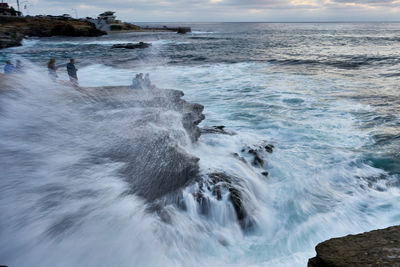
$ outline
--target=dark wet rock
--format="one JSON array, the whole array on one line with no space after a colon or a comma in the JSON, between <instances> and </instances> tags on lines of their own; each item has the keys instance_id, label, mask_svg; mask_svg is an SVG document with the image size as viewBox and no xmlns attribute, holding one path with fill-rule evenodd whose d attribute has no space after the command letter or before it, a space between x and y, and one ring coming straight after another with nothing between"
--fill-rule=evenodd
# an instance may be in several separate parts
<instances>
[{"instance_id":1,"label":"dark wet rock","mask_svg":"<svg viewBox=\"0 0 400 267\"><path fill-rule=\"evenodd\" d=\"M260 152L254 149L250 149L249 148L248 153L253 155L254 157L252 164L256 166L258 166L262 167L264 165L264 161L261 156Z\"/></svg>"},{"instance_id":2,"label":"dark wet rock","mask_svg":"<svg viewBox=\"0 0 400 267\"><path fill-rule=\"evenodd\" d=\"M400 226L395 226L387 228L355 235L350 235L343 237L330 239L321 243L316 246L317 255L308 262L308 267L324 267L355 266L400 266Z\"/></svg>"},{"instance_id":3,"label":"dark wet rock","mask_svg":"<svg viewBox=\"0 0 400 267\"><path fill-rule=\"evenodd\" d=\"M177 33L180 34L187 34L185 33L191 32L191 28L189 27L178 27L176 30Z\"/></svg>"},{"instance_id":4,"label":"dark wet rock","mask_svg":"<svg viewBox=\"0 0 400 267\"><path fill-rule=\"evenodd\" d=\"M130 43L120 44L116 44L112 46L113 49L117 48L132 49L141 49L150 47L152 45L149 43L140 42L138 43Z\"/></svg>"},{"instance_id":5,"label":"dark wet rock","mask_svg":"<svg viewBox=\"0 0 400 267\"><path fill-rule=\"evenodd\" d=\"M242 196L241 192L236 188L234 186L230 186L229 189L230 195L230 199L236 212L237 217L239 221L243 221L247 215L247 212L243 205Z\"/></svg>"},{"instance_id":6,"label":"dark wet rock","mask_svg":"<svg viewBox=\"0 0 400 267\"><path fill-rule=\"evenodd\" d=\"M201 134L221 134L230 135L234 135L237 133L233 133L235 132L225 130L225 126L211 126L209 127L205 127L201 129Z\"/></svg>"},{"instance_id":7,"label":"dark wet rock","mask_svg":"<svg viewBox=\"0 0 400 267\"><path fill-rule=\"evenodd\" d=\"M267 156L265 152L272 153L274 148L274 145L270 144L264 144L267 142L263 141L263 144L259 145L248 146L241 149L242 154L243 153L247 153L253 156L252 162L252 166L253 165L257 167L264 168L266 164L265 163L265 159Z\"/></svg>"},{"instance_id":8,"label":"dark wet rock","mask_svg":"<svg viewBox=\"0 0 400 267\"><path fill-rule=\"evenodd\" d=\"M205 180L198 181L199 185L199 191L195 193L195 197L201 208L201 214L207 215L209 211L210 201L203 192L207 188L218 201L222 200L223 193L229 192L229 199L235 211L238 220L243 229L247 228L251 225L249 216L244 204L243 197L243 192L241 191L240 180L239 178L222 172L217 172L208 174Z\"/></svg>"},{"instance_id":9,"label":"dark wet rock","mask_svg":"<svg viewBox=\"0 0 400 267\"><path fill-rule=\"evenodd\" d=\"M266 177L268 177L269 173L267 171L263 171L261 174Z\"/></svg>"},{"instance_id":10,"label":"dark wet rock","mask_svg":"<svg viewBox=\"0 0 400 267\"><path fill-rule=\"evenodd\" d=\"M270 144L269 144L265 146L264 147L265 149L268 153L272 153L274 148L274 145Z\"/></svg>"}]
</instances>

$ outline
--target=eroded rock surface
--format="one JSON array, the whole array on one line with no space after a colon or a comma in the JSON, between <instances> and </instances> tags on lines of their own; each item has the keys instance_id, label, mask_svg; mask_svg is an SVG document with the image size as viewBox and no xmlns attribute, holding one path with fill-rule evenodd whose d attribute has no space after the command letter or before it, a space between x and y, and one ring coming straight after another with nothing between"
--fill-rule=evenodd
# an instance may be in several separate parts
<instances>
[{"instance_id":1,"label":"eroded rock surface","mask_svg":"<svg viewBox=\"0 0 400 267\"><path fill-rule=\"evenodd\" d=\"M174 192L195 179L199 170L198 158L185 151L185 145L198 139L200 132L197 126L204 118L202 105L187 102L182 99L183 92L175 90L136 90L124 86L116 87L81 88L81 90L90 97L94 98L100 105L96 107L106 120L115 116L127 116L126 127L119 129L108 143L113 143L110 147L105 146L103 156L116 162L125 164L121 171L121 176L130 184L131 192L151 202L159 198Z\"/></svg>"},{"instance_id":2,"label":"eroded rock surface","mask_svg":"<svg viewBox=\"0 0 400 267\"><path fill-rule=\"evenodd\" d=\"M355 235L350 235L343 237L330 239L321 243L316 246L317 255L308 262L309 267L339 267L368 266L400 266L400 226L395 226L387 228Z\"/></svg>"}]
</instances>

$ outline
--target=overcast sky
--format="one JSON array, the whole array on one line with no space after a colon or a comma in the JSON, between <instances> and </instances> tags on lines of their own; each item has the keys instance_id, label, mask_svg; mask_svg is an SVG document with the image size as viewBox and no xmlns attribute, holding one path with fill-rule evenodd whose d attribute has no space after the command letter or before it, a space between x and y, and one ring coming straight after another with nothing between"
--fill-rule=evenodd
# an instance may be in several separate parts
<instances>
[{"instance_id":1,"label":"overcast sky","mask_svg":"<svg viewBox=\"0 0 400 267\"><path fill-rule=\"evenodd\" d=\"M119 19L131 22L178 22L251 21L282 22L305 21L400 21L400 0L278 0L164 0L160 1L154 0L26 0L20 0L22 11L31 15L44 14L50 14L55 15L67 13L75 16L76 12L79 17L96 16L100 13L107 10L116 11ZM16 0L4 0L15 6Z\"/></svg>"}]
</instances>

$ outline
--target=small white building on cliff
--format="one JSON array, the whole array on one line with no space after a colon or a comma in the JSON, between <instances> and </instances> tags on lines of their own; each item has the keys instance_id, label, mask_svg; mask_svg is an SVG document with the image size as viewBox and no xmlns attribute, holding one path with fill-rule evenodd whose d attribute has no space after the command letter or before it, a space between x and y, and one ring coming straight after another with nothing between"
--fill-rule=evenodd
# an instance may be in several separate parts
<instances>
[{"instance_id":1,"label":"small white building on cliff","mask_svg":"<svg viewBox=\"0 0 400 267\"><path fill-rule=\"evenodd\" d=\"M114 14L116 13L112 11L107 11L103 13L102 13L98 16L98 20L103 20L107 22L109 24L115 23L116 17Z\"/></svg>"},{"instance_id":2,"label":"small white building on cliff","mask_svg":"<svg viewBox=\"0 0 400 267\"><path fill-rule=\"evenodd\" d=\"M115 12L111 11L107 11L98 15L97 19L86 19L89 21L95 24L97 29L105 31L111 31L117 29L121 27L121 22L120 20L116 20Z\"/></svg>"}]
</instances>

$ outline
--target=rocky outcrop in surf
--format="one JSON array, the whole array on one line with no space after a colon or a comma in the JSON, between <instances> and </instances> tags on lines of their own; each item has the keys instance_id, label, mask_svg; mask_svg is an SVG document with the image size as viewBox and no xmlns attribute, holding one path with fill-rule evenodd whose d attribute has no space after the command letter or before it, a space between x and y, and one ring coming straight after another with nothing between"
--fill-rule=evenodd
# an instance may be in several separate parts
<instances>
[{"instance_id":1,"label":"rocky outcrop in surf","mask_svg":"<svg viewBox=\"0 0 400 267\"><path fill-rule=\"evenodd\" d=\"M120 44L116 44L112 46L113 49L117 48L132 49L141 49L150 47L152 45L149 43L140 42L138 43L130 43Z\"/></svg>"},{"instance_id":2,"label":"rocky outcrop in surf","mask_svg":"<svg viewBox=\"0 0 400 267\"><path fill-rule=\"evenodd\" d=\"M400 266L400 226L394 226L384 229L382 229L355 235L350 235L343 237L330 239L321 243L316 246L317 255L308 262L308 267L328 267L351 266Z\"/></svg>"},{"instance_id":3,"label":"rocky outcrop in surf","mask_svg":"<svg viewBox=\"0 0 400 267\"><path fill-rule=\"evenodd\" d=\"M199 169L198 158L188 153L184 147L190 142L195 142L200 136L198 125L204 118L202 105L188 102L182 99L183 92L175 90L134 90L129 87L102 87L98 88L88 88L82 89L88 94L105 103L110 107L127 106L130 110L132 133L116 136L112 146L105 150L103 156L115 162L123 163L120 173L130 186L131 192L150 202L172 193L193 181L197 176Z\"/></svg>"},{"instance_id":4,"label":"rocky outcrop in surf","mask_svg":"<svg viewBox=\"0 0 400 267\"><path fill-rule=\"evenodd\" d=\"M236 133L232 131L229 131L225 129L225 126L211 126L209 127L204 127L201 129L201 133L204 134L220 134L231 135L235 135Z\"/></svg>"},{"instance_id":5,"label":"rocky outcrop in surf","mask_svg":"<svg viewBox=\"0 0 400 267\"><path fill-rule=\"evenodd\" d=\"M0 16L0 48L3 48L21 45L22 38L25 36L44 37L57 36L57 35L64 36L84 36L91 37L105 35L106 32L97 29L93 23L81 20L72 19L64 20L66 19L61 19L45 17L18 17Z\"/></svg>"}]
</instances>

